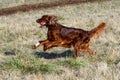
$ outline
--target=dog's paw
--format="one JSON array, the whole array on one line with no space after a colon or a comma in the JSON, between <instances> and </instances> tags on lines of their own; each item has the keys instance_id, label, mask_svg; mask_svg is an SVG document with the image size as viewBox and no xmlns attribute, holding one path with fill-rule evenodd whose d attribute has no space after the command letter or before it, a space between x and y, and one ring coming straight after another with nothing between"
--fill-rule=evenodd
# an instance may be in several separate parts
<instances>
[{"instance_id":1,"label":"dog's paw","mask_svg":"<svg viewBox=\"0 0 120 80\"><path fill-rule=\"evenodd\" d=\"M33 44L32 49L35 49L38 48L34 45Z\"/></svg>"},{"instance_id":2,"label":"dog's paw","mask_svg":"<svg viewBox=\"0 0 120 80\"><path fill-rule=\"evenodd\" d=\"M38 42L34 45L33 45L32 49L37 49L35 48L39 47L40 43Z\"/></svg>"}]
</instances>

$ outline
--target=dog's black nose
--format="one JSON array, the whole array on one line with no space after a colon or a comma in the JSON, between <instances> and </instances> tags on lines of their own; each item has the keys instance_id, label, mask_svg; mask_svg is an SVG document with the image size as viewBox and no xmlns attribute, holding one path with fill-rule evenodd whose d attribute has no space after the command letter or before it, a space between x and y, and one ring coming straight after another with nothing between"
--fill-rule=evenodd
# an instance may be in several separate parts
<instances>
[{"instance_id":1,"label":"dog's black nose","mask_svg":"<svg viewBox=\"0 0 120 80\"><path fill-rule=\"evenodd\" d=\"M39 23L40 19L37 19L36 22Z\"/></svg>"}]
</instances>

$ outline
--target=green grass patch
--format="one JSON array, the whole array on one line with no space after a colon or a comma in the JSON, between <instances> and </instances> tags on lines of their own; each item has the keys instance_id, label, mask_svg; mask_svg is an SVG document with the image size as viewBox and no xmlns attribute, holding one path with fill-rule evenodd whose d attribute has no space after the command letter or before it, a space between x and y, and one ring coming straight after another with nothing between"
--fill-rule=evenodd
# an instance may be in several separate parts
<instances>
[{"instance_id":1,"label":"green grass patch","mask_svg":"<svg viewBox=\"0 0 120 80\"><path fill-rule=\"evenodd\" d=\"M12 71L17 70L22 72L23 73L33 73L44 72L42 73L55 71L57 70L57 66L53 64L49 63L44 63L40 58L36 58L31 56L19 56L17 57L13 57L8 59L3 63L1 64L1 68L0 69L8 71Z\"/></svg>"},{"instance_id":2,"label":"green grass patch","mask_svg":"<svg viewBox=\"0 0 120 80\"><path fill-rule=\"evenodd\" d=\"M104 56L106 57L101 57L100 56L99 61L104 61L108 63L106 64L112 65L110 64L115 64L116 63L116 59L109 55Z\"/></svg>"},{"instance_id":3,"label":"green grass patch","mask_svg":"<svg viewBox=\"0 0 120 80\"><path fill-rule=\"evenodd\" d=\"M107 63L108 64L114 64L115 60L110 57L106 57L105 60Z\"/></svg>"},{"instance_id":4,"label":"green grass patch","mask_svg":"<svg viewBox=\"0 0 120 80\"><path fill-rule=\"evenodd\" d=\"M57 16L57 19L60 20L64 20L64 17L61 16Z\"/></svg>"},{"instance_id":5,"label":"green grass patch","mask_svg":"<svg viewBox=\"0 0 120 80\"><path fill-rule=\"evenodd\" d=\"M92 62L94 62L98 61L98 57L96 56L89 56L88 60Z\"/></svg>"},{"instance_id":6,"label":"green grass patch","mask_svg":"<svg viewBox=\"0 0 120 80\"><path fill-rule=\"evenodd\" d=\"M79 68L81 66L85 67L88 66L88 62L84 60L80 59L75 59L77 60L73 59L68 59L63 62L63 63L71 68Z\"/></svg>"},{"instance_id":7,"label":"green grass patch","mask_svg":"<svg viewBox=\"0 0 120 80\"><path fill-rule=\"evenodd\" d=\"M91 19L89 22L90 23L86 26L90 27L94 27L95 22Z\"/></svg>"}]
</instances>

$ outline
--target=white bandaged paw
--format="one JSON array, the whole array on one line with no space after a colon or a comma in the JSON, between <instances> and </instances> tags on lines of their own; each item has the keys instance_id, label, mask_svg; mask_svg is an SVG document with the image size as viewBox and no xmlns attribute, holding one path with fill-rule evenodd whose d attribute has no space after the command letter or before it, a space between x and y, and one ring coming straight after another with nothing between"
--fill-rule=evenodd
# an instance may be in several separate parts
<instances>
[{"instance_id":1,"label":"white bandaged paw","mask_svg":"<svg viewBox=\"0 0 120 80\"><path fill-rule=\"evenodd\" d=\"M34 45L37 47L41 44L38 42Z\"/></svg>"}]
</instances>

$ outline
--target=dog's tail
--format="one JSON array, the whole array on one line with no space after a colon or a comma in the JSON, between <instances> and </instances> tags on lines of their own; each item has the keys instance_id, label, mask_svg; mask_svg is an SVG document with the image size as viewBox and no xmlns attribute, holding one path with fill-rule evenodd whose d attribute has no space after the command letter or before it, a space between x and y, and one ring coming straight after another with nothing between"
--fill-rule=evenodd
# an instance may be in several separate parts
<instances>
[{"instance_id":1,"label":"dog's tail","mask_svg":"<svg viewBox=\"0 0 120 80\"><path fill-rule=\"evenodd\" d=\"M90 37L98 36L104 29L104 28L106 25L107 24L103 22L99 25L97 25L99 26L95 28L90 31L89 32Z\"/></svg>"}]
</instances>

